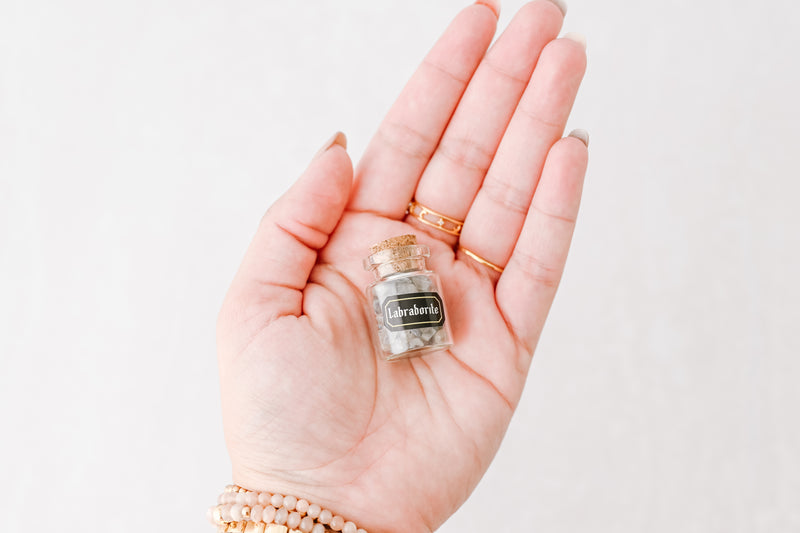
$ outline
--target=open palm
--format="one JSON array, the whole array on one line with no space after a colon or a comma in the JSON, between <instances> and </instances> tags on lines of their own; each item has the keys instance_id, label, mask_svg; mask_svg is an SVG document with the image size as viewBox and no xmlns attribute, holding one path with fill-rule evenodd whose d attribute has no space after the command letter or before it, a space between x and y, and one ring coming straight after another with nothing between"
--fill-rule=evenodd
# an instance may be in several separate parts
<instances>
[{"instance_id":1,"label":"open palm","mask_svg":"<svg viewBox=\"0 0 800 533\"><path fill-rule=\"evenodd\" d=\"M488 53L497 18L489 6L477 4L463 10L435 45L385 118L354 173L340 134L315 157L301 178L266 214L229 291L219 317L218 336L225 432L237 484L252 489L295 495L323 505L372 532L426 532L434 530L463 503L483 475L498 448L523 389L532 354L563 270L578 208L587 158L586 145L574 137L560 138L586 65L583 46L575 39L556 39L562 23L562 12L551 2L538 0L524 6ZM363 291L372 278L360 265L371 243L410 232L431 248L430 267L440 275L455 344L452 349L394 363L383 362L371 343L370 329L375 325ZM404 213L411 199L465 223L459 240ZM464 254L459 245L506 269L501 275Z\"/></svg>"}]
</instances>

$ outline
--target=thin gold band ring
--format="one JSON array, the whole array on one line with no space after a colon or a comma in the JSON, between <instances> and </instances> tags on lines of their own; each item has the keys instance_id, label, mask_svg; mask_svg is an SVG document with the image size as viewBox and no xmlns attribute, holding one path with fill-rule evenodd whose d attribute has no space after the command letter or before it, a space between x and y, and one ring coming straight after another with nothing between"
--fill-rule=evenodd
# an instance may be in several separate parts
<instances>
[{"instance_id":1,"label":"thin gold band ring","mask_svg":"<svg viewBox=\"0 0 800 533\"><path fill-rule=\"evenodd\" d=\"M502 274L504 270L503 268L479 256L478 255L462 246L459 245L458 249L477 262L497 272Z\"/></svg>"}]
</instances>

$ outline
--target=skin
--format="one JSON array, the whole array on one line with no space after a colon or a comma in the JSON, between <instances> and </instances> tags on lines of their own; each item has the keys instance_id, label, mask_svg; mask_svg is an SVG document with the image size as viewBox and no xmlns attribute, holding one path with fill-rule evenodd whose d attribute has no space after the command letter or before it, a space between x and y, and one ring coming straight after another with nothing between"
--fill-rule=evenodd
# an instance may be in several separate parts
<instances>
[{"instance_id":1,"label":"skin","mask_svg":"<svg viewBox=\"0 0 800 533\"><path fill-rule=\"evenodd\" d=\"M585 69L585 48L573 39L557 39L563 15L553 2L538 0L522 7L498 41L489 49L497 23L495 5L475 4L459 13L404 88L354 170L339 133L315 157L295 185L266 212L225 299L218 320L218 348L225 434L232 462L234 482L249 489L295 495L328 508L371 532L433 532L467 499L493 459L522 393L531 359L562 274L578 210L588 154L583 141L561 136ZM410 232L431 249L430 267L440 275L455 343L451 350L392 363L382 361L369 335L374 323L363 290L374 279L361 265L371 243ZM501 276L457 250L456 238L406 217L405 208L412 197L430 208L465 221L460 244L505 269Z\"/></svg>"}]
</instances>

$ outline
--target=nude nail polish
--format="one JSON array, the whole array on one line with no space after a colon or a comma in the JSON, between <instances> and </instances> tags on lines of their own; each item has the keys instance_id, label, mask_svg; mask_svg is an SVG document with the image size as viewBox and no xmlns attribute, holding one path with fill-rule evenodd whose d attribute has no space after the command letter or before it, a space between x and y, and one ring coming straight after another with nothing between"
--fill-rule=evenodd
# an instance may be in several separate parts
<instances>
[{"instance_id":1,"label":"nude nail polish","mask_svg":"<svg viewBox=\"0 0 800 533\"><path fill-rule=\"evenodd\" d=\"M499 0L478 0L474 3L478 4L483 5L487 7L492 10L495 16L499 18L500 10L500 4Z\"/></svg>"},{"instance_id":2,"label":"nude nail polish","mask_svg":"<svg viewBox=\"0 0 800 533\"><path fill-rule=\"evenodd\" d=\"M587 41L586 36L582 34L577 32L567 32L563 37L563 38L571 40L581 45L585 50L587 47Z\"/></svg>"},{"instance_id":3,"label":"nude nail polish","mask_svg":"<svg viewBox=\"0 0 800 533\"><path fill-rule=\"evenodd\" d=\"M553 3L561 10L563 15L566 15L567 11L567 5L565 1L563 0L549 0Z\"/></svg>"},{"instance_id":4,"label":"nude nail polish","mask_svg":"<svg viewBox=\"0 0 800 533\"><path fill-rule=\"evenodd\" d=\"M589 142L589 132L584 129L575 129L570 132L568 136L576 138L582 141L588 148Z\"/></svg>"},{"instance_id":5,"label":"nude nail polish","mask_svg":"<svg viewBox=\"0 0 800 533\"><path fill-rule=\"evenodd\" d=\"M345 134L338 130L333 136L329 138L317 152L314 157L316 157L320 155L335 145L339 145L346 149L347 147L347 140Z\"/></svg>"}]
</instances>

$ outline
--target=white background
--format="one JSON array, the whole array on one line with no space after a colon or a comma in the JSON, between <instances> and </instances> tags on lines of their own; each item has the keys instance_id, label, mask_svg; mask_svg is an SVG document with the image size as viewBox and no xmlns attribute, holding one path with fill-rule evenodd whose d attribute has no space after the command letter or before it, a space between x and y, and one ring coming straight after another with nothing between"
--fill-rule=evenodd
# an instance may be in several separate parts
<instances>
[{"instance_id":1,"label":"white background","mask_svg":"<svg viewBox=\"0 0 800 533\"><path fill-rule=\"evenodd\" d=\"M0 510L2 531L20 531L44 521L64 531L212 531L203 514L231 473L222 437L214 344L214 321L221 299L262 212L296 177L322 142L339 128L347 133L355 160L419 60L463 3L431 0L54 2L0 0ZM572 0L564 29L588 35L589 70L569 125L591 131L591 158L583 207L567 272L539 347L525 394L498 457L472 496L440 531L536 531L559 532L800 532L800 280L800 174L798 167L800 6L797 2ZM500 21L503 27L522 2L507 1Z\"/></svg>"}]
</instances>

